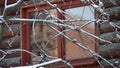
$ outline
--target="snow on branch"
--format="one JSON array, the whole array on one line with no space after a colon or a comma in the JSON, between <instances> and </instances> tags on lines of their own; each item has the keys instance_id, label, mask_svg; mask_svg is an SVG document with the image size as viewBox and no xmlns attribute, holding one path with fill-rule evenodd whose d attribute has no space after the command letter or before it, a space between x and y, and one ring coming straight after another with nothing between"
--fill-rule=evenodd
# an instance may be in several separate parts
<instances>
[{"instance_id":1,"label":"snow on branch","mask_svg":"<svg viewBox=\"0 0 120 68\"><path fill-rule=\"evenodd\" d=\"M78 31L88 35L99 40L104 42L112 44L111 43L113 42L108 41L98 37L99 36L96 36L90 33L85 31L86 30L80 29L79 30L79 26L75 26L74 28L74 26L70 26L65 24L57 23L56 22L60 21L58 20L48 20L34 19L22 19L16 18L18 19L10 19L12 20L16 21L14 20L19 21L27 21L25 22L30 21L34 22L32 21L40 22L44 22L58 26L68 28L66 29L71 29L78 30ZM72 22L77 20L59 20L62 22ZM79 21L78 19L77 21Z\"/></svg>"},{"instance_id":2,"label":"snow on branch","mask_svg":"<svg viewBox=\"0 0 120 68\"><path fill-rule=\"evenodd\" d=\"M103 6L101 1L99 0L100 5L96 5L93 0L79 0L86 3L88 3L96 10L100 13L100 17L102 14L104 17L104 19L100 19L98 18L93 21L91 20L87 20L75 19L74 16L73 16L69 14L57 7L58 6L53 4L48 0L43 0L44 2L50 6L55 9L64 16L67 15L71 18L68 20L62 20L49 14L49 16L53 18L52 20L44 19L37 19L37 16L35 19L31 19L17 18L12 18L6 19L7 15L7 13L9 10L13 10L15 8L19 7L23 1L24 0L17 0L17 2L9 5L7 5L7 1L9 0L5 0L5 8L3 12L2 16L0 16L0 23L5 23L11 32L12 32L11 28L7 25L8 20L10 22L28 22L33 23L33 30L35 33L34 28L35 22L42 23L40 22L44 23L43 22L48 25L51 29L57 32L59 34L54 35L50 40L49 39L45 45L48 45L50 41L61 35L65 37L64 38L75 44L81 48L87 51L92 54L101 66L102 68L102 66L99 61L98 57L100 58L109 64L113 67L116 68L114 65L107 60L85 45L81 44L83 43L78 43L77 39L72 39L66 35L64 33L70 30L74 30L80 33L86 34L85 35L96 39L107 43L110 44L112 44L112 42L107 40L105 40L93 34L88 32L83 29L82 28L90 24L91 23L96 23L96 22L105 20L109 22L109 15L105 13L101 7ZM58 62L62 62L71 68L73 68L73 66L69 63L67 61L60 59L62 58L58 58L51 56L50 56L43 50L45 49L40 48L38 44L36 44L40 50L38 50L42 52L41 53L40 55L44 55L48 58L53 58L55 59L47 62L45 62L38 64L28 66L16 67L10 67L13 68L34 68L39 67L43 68L46 65L53 64ZM4 59L8 54L11 54L17 52L25 52L35 57L39 60L42 60L37 57L40 57L36 55L29 51L28 51L21 49L12 49L14 50L3 51L5 50L0 50L0 51L3 55L1 59L0 57L0 61ZM89 21L87 22L81 26L76 26L75 24L74 26L66 24L66 22L79 22L82 21ZM66 29L62 31L61 32L55 28L50 25L60 26L58 27L63 27ZM110 21L110 25L116 28L120 28L120 26L117 25L111 22ZM118 33L117 36L118 37L120 38L120 36ZM37 43L36 41L33 42ZM36 9L38 8L36 7L35 7ZM113 0L109 0L111 1ZM34 35L35 37L35 34Z\"/></svg>"},{"instance_id":3,"label":"snow on branch","mask_svg":"<svg viewBox=\"0 0 120 68\"><path fill-rule=\"evenodd\" d=\"M7 15L7 12L10 10L17 8L22 4L23 0L19 0L15 3L8 5L7 4L7 0L5 0L5 6L2 17L5 19Z\"/></svg>"},{"instance_id":4,"label":"snow on branch","mask_svg":"<svg viewBox=\"0 0 120 68\"><path fill-rule=\"evenodd\" d=\"M44 68L44 66L55 63L60 62L66 63L66 61L65 61L60 58L59 58L57 59L56 59L46 62L40 64L30 65L32 66L27 66L15 67L10 67L13 68L39 68L37 67L41 68ZM74 68L72 66L67 63L67 65L71 66L70 67L70 68Z\"/></svg>"},{"instance_id":5,"label":"snow on branch","mask_svg":"<svg viewBox=\"0 0 120 68\"><path fill-rule=\"evenodd\" d=\"M88 46L84 45L81 44L83 43L79 43L78 44L77 39L72 39L63 33L62 33L58 30L51 26L50 27L61 35L65 37L65 39L66 39L72 42L77 45L81 48L85 50L90 52L95 58L96 59L98 60L98 57L105 61L107 63L111 65L112 67L117 68L116 66L115 66L110 62L98 54L94 51L89 48ZM99 61L98 62L99 64ZM100 63L100 65L101 65L101 64Z\"/></svg>"}]
</instances>

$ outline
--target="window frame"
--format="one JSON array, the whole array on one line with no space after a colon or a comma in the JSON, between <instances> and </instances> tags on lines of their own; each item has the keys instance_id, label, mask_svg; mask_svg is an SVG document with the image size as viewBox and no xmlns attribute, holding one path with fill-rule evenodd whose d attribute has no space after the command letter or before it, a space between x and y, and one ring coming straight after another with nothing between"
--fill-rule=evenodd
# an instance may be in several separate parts
<instances>
[{"instance_id":1,"label":"window frame","mask_svg":"<svg viewBox=\"0 0 120 68\"><path fill-rule=\"evenodd\" d=\"M21 32L21 48L26 50L30 50L30 45L29 47L30 43L30 37L29 39L30 35L30 29L29 31L30 27L30 23L22 22L21 25L22 25ZM70 0L65 0L66 6L65 4L64 6L62 1L58 1L51 3L53 4L57 4L57 8L58 7L63 10L67 9L68 8L72 8L84 6L90 5L86 3L86 4L81 3L83 2L77 2L80 0L72 0L68 1ZM35 12L35 9L34 4L30 4L32 5L23 6L21 7L20 12L20 17L23 18L29 18L29 14L32 12ZM87 64L91 64L95 62L93 61L96 61L94 57L91 57L82 59L71 60L71 64L74 66L84 65ZM65 53L64 51L65 45L65 40L63 36L59 36L57 39L58 42L59 40L58 45L58 56L59 58L63 58L64 60L64 57L63 57ZM21 64L22 66L27 65L30 63L30 55L24 52L22 52L21 55ZM47 9L52 9L49 5L45 4L41 4L39 3L35 5L37 6L39 11L44 9L49 10ZM95 35L98 35L98 30L97 32L98 28L96 23L95 26ZM63 19L65 18L59 13L57 13L58 18ZM95 52L97 52L98 48L96 43L95 45ZM62 28L58 27L59 32L60 31L64 30L64 28ZM70 5L70 1L73 1L72 5L71 3ZM97 14L95 12L94 16L95 14L95 18ZM61 67L64 67L64 65L61 65ZM95 39L96 42L97 42L99 41ZM73 5L70 7L68 6Z\"/></svg>"}]
</instances>

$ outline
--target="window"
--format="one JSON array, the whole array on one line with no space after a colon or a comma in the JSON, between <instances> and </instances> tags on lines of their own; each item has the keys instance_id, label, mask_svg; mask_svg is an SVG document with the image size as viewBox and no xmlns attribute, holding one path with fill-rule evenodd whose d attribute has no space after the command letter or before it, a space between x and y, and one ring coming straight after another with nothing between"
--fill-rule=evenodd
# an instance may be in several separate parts
<instances>
[{"instance_id":1,"label":"window","mask_svg":"<svg viewBox=\"0 0 120 68\"><path fill-rule=\"evenodd\" d=\"M56 26L49 24L51 25L44 23L46 22L39 22L41 23L36 22L32 22L32 24L28 23L23 23L22 26L22 31L21 29L22 37L22 41L21 39L22 44L21 46L23 49L30 50L40 56L39 49L37 50L36 46L33 46L37 44L49 54L56 57L62 58L66 60L70 60L73 64L74 65L78 64L79 65L82 63L86 64L88 63L92 63L94 61L93 57L94 58L90 53L86 51L69 41L64 38L66 37L61 36L61 35L56 38L48 43L47 44L49 38L49 40L54 36L58 34L58 33L52 29L51 29L50 25L51 26L54 28L55 28L60 31L64 31L65 29L64 27L60 27ZM64 13L62 14L57 11L59 10L54 9L49 6L45 4L41 4L36 5L40 7L38 7L38 11L36 13L34 5L26 6L21 8L21 15L23 18L44 19L49 20L53 20L56 18L52 18L55 17L57 17L64 20L72 20L81 19L77 22L67 22L63 23L72 26L78 26L82 28L82 29L87 31L93 34L96 34L95 27L96 27L95 24L91 23L88 25L84 27L83 24L88 22L90 20L94 20L94 11L89 5L81 3L79 0L74 0L69 1L65 1L64 3L61 1L55 2L56 5L66 13ZM67 32L64 32L65 34L66 35L72 39L77 39L79 43L83 44L83 45L87 46L93 50L96 51L96 44L94 43L96 40L90 37L85 35L85 34L72 30L68 30ZM31 56L25 53L21 53L22 59L21 58L22 65L25 65L30 64L31 61L35 61L33 60L30 61ZM49 17L51 16L49 15L53 16L53 17ZM27 58L24 56L28 56ZM86 61L88 62L86 63L84 63ZM84 61L80 61L83 60L84 58ZM31 28L32 26L33 28L33 29ZM47 61L47 59L44 60ZM34 28L33 26L34 23ZM43 60L42 62L44 62ZM79 60L79 64L78 62ZM38 15L40 16L37 16Z\"/></svg>"}]
</instances>

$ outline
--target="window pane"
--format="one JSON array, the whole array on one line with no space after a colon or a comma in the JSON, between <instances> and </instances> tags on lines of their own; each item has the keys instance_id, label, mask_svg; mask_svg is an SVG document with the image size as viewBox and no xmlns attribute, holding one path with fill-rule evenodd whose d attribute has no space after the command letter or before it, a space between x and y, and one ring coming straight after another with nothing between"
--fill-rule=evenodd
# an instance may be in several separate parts
<instances>
[{"instance_id":1,"label":"window pane","mask_svg":"<svg viewBox=\"0 0 120 68\"><path fill-rule=\"evenodd\" d=\"M55 34L56 36L56 32L49 27L48 24L47 24L43 22L34 22L36 23L32 22L35 24L31 24L31 28L32 26L31 31L31 41L30 39L31 43L31 51L36 54L40 56L45 56L42 54L46 54L45 53L51 56L57 57L58 56L57 45L57 39L55 38L56 39L51 39ZM47 20L52 18L48 18L49 12L50 14L55 16L56 14L56 10L52 9L54 10L46 10L48 11L45 10L37 12L32 13L30 14L30 18L37 19L45 19L43 20L47 19ZM51 59L45 58L40 61L39 61L35 58L32 57L31 63L34 64L40 62L44 62L49 60ZM49 25L52 26L55 28L57 27L53 25ZM44 52L44 53L41 52L45 51Z\"/></svg>"},{"instance_id":2,"label":"window pane","mask_svg":"<svg viewBox=\"0 0 120 68\"><path fill-rule=\"evenodd\" d=\"M70 15L67 15L66 13L65 19L68 20L73 20L78 19L81 21L75 22L67 22L68 25L73 26L80 26L78 27L84 26L82 25L92 20L94 20L94 10L89 6L85 6L83 7L79 7L67 9L64 11ZM87 51L86 51L82 48L81 48L75 44L70 41L66 40L65 42L66 46L65 45L66 51L65 50L66 55L66 59L78 59L91 57L93 55L89 55L91 54ZM88 36L80 32L74 30L70 30L64 33L66 34L66 35L72 39L77 39L77 42L83 45L84 46L88 46L90 49L95 50L95 39ZM95 34L94 25L94 23L92 23L82 28L80 28L90 33Z\"/></svg>"}]
</instances>

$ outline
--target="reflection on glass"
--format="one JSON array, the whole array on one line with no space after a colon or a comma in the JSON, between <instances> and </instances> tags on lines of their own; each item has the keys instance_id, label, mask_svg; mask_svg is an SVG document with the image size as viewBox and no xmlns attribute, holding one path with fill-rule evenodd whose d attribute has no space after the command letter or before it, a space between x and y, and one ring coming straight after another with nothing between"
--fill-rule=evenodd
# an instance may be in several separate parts
<instances>
[{"instance_id":1,"label":"reflection on glass","mask_svg":"<svg viewBox=\"0 0 120 68\"><path fill-rule=\"evenodd\" d=\"M66 15L66 19L65 17L66 20L75 19L80 19L80 21L78 22L67 22L68 25L74 26L78 26L80 27L84 24L88 22L88 20L91 21L89 20L94 20L94 10L89 7L91 6L85 6L83 7L79 7L67 9L66 8L65 12L69 13L71 16ZM65 45L66 51L65 50L66 55L66 59L78 59L91 57L90 53L86 51L82 48L67 40L65 41L66 47ZM95 42L94 44L95 39L88 36L80 32L73 30L69 30L71 31L65 32L66 35L72 39L77 39L77 42L84 46L88 46L90 49L95 50ZM82 28L84 30L88 32L93 34L95 33L94 30L94 23L93 23L91 24L90 24ZM74 17L72 19L71 15L72 16Z\"/></svg>"},{"instance_id":2,"label":"reflection on glass","mask_svg":"<svg viewBox=\"0 0 120 68\"><path fill-rule=\"evenodd\" d=\"M31 24L32 29L31 27L30 31L31 29L31 41L30 39L31 43L31 51L35 54L39 56L44 56L42 57L46 56L44 55L45 53L51 56L57 57L57 40L56 39L52 39L50 42L49 40L57 33L51 29L48 25L48 24L43 23L45 22L33 22L33 24ZM44 11L34 12L30 14L30 18L37 19L50 19L52 18L48 18L49 13L52 15L56 15L56 11L54 10L50 10L46 12L47 11ZM49 60L51 60L47 58L43 58L41 61L39 61L35 58L31 57L32 58L31 63L34 64L44 62ZM55 26L51 25L52 26L56 28ZM49 43L47 42L49 41Z\"/></svg>"},{"instance_id":3,"label":"reflection on glass","mask_svg":"<svg viewBox=\"0 0 120 68\"><path fill-rule=\"evenodd\" d=\"M90 6L85 6L83 7L79 7L67 9L64 11L66 12L77 18L79 18L83 20L94 20L94 9Z\"/></svg>"}]
</instances>

